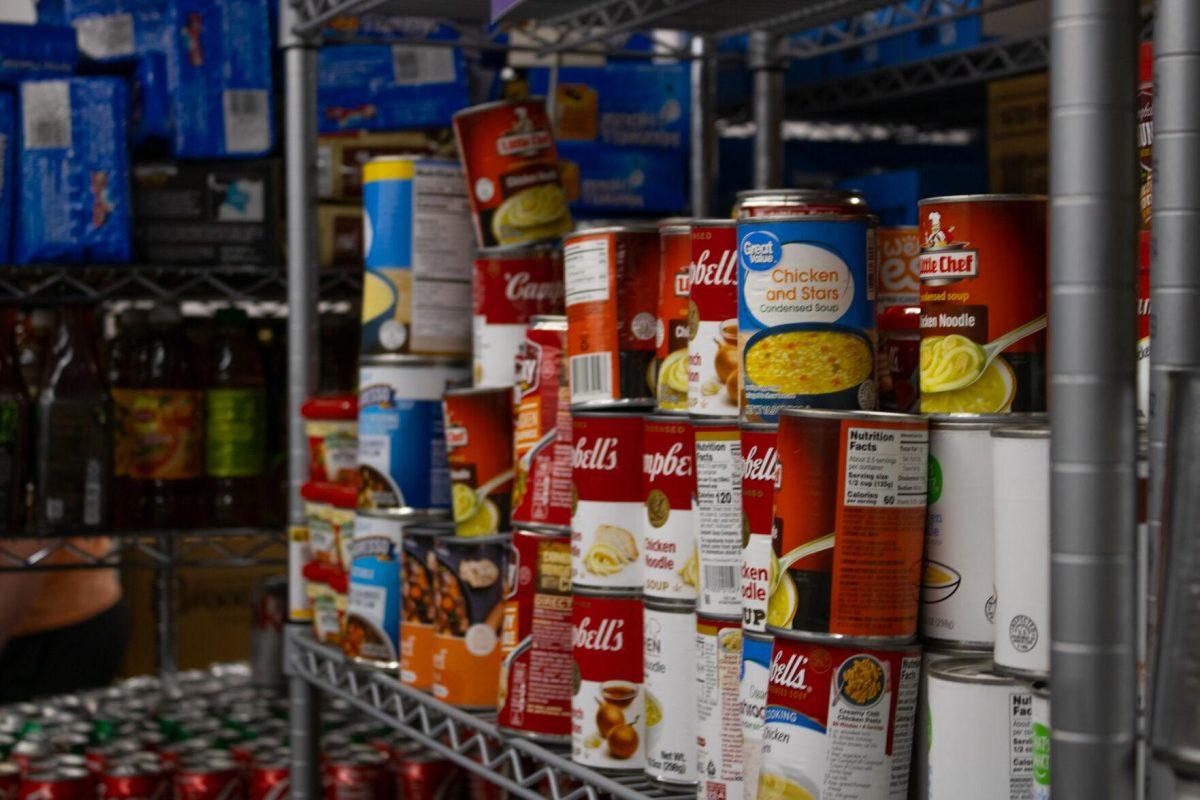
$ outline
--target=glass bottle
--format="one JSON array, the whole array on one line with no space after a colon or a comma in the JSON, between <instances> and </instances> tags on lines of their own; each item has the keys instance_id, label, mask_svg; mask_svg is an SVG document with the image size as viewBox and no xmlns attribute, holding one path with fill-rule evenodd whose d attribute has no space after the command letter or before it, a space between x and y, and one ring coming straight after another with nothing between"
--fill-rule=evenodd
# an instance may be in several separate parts
<instances>
[{"instance_id":1,"label":"glass bottle","mask_svg":"<svg viewBox=\"0 0 1200 800\"><path fill-rule=\"evenodd\" d=\"M146 343L148 315L144 310L129 307L118 316L116 336L109 343L106 372L113 399L114 412L113 433L114 467L114 525L120 529L135 528L144 517L144 499L141 495L141 483L132 476L132 461L134 444L133 423L136 376L144 369L147 352Z\"/></svg>"},{"instance_id":2,"label":"glass bottle","mask_svg":"<svg viewBox=\"0 0 1200 800\"><path fill-rule=\"evenodd\" d=\"M31 402L19 361L15 336L16 316L10 309L0 317L0 532L7 534L20 533L24 528L26 516L28 464L31 447Z\"/></svg>"}]
</instances>

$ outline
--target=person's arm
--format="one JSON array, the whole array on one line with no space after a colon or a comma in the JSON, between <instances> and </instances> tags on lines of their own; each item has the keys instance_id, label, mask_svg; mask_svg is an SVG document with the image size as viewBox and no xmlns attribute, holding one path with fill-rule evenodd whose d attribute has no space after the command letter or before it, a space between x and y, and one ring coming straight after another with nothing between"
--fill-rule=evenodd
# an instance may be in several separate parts
<instances>
[{"instance_id":1,"label":"person's arm","mask_svg":"<svg viewBox=\"0 0 1200 800\"><path fill-rule=\"evenodd\" d=\"M46 574L41 571L24 570L26 571L0 572L0 649L7 643L10 633L23 619ZM0 542L0 546L8 554L19 557L28 557L53 542L45 540L19 539Z\"/></svg>"}]
</instances>

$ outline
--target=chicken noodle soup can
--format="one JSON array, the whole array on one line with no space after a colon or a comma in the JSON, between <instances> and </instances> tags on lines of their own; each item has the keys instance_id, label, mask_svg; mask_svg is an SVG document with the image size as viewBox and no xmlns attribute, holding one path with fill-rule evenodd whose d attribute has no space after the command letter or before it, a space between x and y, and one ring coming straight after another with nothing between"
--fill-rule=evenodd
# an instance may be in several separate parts
<instances>
[{"instance_id":1,"label":"chicken noodle soup can","mask_svg":"<svg viewBox=\"0 0 1200 800\"><path fill-rule=\"evenodd\" d=\"M768 634L743 632L740 695L744 797L756 797L762 757L763 733L768 693L770 669L774 637Z\"/></svg>"},{"instance_id":2,"label":"chicken noodle soup can","mask_svg":"<svg viewBox=\"0 0 1200 800\"><path fill-rule=\"evenodd\" d=\"M1031 717L1032 790L1032 800L1051 800L1051 749L1052 727L1049 683L1034 683L1031 687L1032 706Z\"/></svg>"},{"instance_id":3,"label":"chicken noodle soup can","mask_svg":"<svg viewBox=\"0 0 1200 800\"><path fill-rule=\"evenodd\" d=\"M454 535L454 524L447 520L439 523L410 525L405 529L401 544L400 559L401 580L399 674L402 682L417 689L428 690L432 688L433 680L434 627L436 620L437 599L435 595L437 567L433 546L437 537Z\"/></svg>"},{"instance_id":4,"label":"chicken noodle soup can","mask_svg":"<svg viewBox=\"0 0 1200 800\"><path fill-rule=\"evenodd\" d=\"M689 291L691 276L691 236L690 219L669 219L659 223L660 254L656 346L657 371L655 392L656 410L661 413L685 413L688 408Z\"/></svg>"},{"instance_id":5,"label":"chicken noodle soup can","mask_svg":"<svg viewBox=\"0 0 1200 800\"><path fill-rule=\"evenodd\" d=\"M534 318L517 355L513 437L514 474L511 505L513 523L569 527L571 515L572 425L569 404L569 390L565 375L566 317L540 316Z\"/></svg>"},{"instance_id":6,"label":"chicken noodle soup can","mask_svg":"<svg viewBox=\"0 0 1200 800\"><path fill-rule=\"evenodd\" d=\"M514 381L514 359L523 342L530 321L538 315L563 313L563 295L561 252L557 247L547 244L480 249L476 254L472 286L473 308L473 378L476 386L511 386Z\"/></svg>"},{"instance_id":7,"label":"chicken noodle soup can","mask_svg":"<svg viewBox=\"0 0 1200 800\"><path fill-rule=\"evenodd\" d=\"M772 549L775 487L779 465L777 446L778 423L744 423L740 425L742 529L742 544L740 582L743 624L746 630L760 633L766 630L772 586L778 584Z\"/></svg>"},{"instance_id":8,"label":"chicken noodle soup can","mask_svg":"<svg viewBox=\"0 0 1200 800\"><path fill-rule=\"evenodd\" d=\"M867 214L867 205L862 193L856 190L820 188L744 190L737 193L733 216L737 219L764 217L847 214Z\"/></svg>"},{"instance_id":9,"label":"chicken noodle soup can","mask_svg":"<svg viewBox=\"0 0 1200 800\"><path fill-rule=\"evenodd\" d=\"M742 220L738 225L739 284L738 323L743 385L742 416L752 421L775 419L783 407L808 407L842 409L873 409L876 405L874 337L876 261L874 216L864 215L790 217Z\"/></svg>"},{"instance_id":10,"label":"chicken noodle soup can","mask_svg":"<svg viewBox=\"0 0 1200 800\"><path fill-rule=\"evenodd\" d=\"M512 389L508 387L448 390L443 397L446 442L451 490L451 506L457 534L464 537L489 536L509 529L509 523L513 473Z\"/></svg>"},{"instance_id":11,"label":"chicken noodle soup can","mask_svg":"<svg viewBox=\"0 0 1200 800\"><path fill-rule=\"evenodd\" d=\"M695 527L696 549L698 561L697 611L702 614L721 616L740 616L742 612L740 575L742 558L741 435L736 420L695 418L691 421L694 442L695 502L696 514Z\"/></svg>"},{"instance_id":12,"label":"chicken noodle soup can","mask_svg":"<svg viewBox=\"0 0 1200 800\"><path fill-rule=\"evenodd\" d=\"M567 235L563 241L566 316L568 320L568 364L572 407L628 405L650 408L654 403L659 257L658 231L655 227L627 225L589 229Z\"/></svg>"},{"instance_id":13,"label":"chicken noodle soup can","mask_svg":"<svg viewBox=\"0 0 1200 800\"><path fill-rule=\"evenodd\" d=\"M1049 676L1051 656L1050 607L1050 430L1048 425L998 428L992 431L996 609L994 633L994 654L997 670L1031 679L1044 679Z\"/></svg>"},{"instance_id":14,"label":"chicken noodle soup can","mask_svg":"<svg viewBox=\"0 0 1200 800\"><path fill-rule=\"evenodd\" d=\"M998 800L1026 800L1031 797L1033 765L1031 741L1032 701L1029 685L996 672L987 658L968 657L941 660L931 666L927 684L927 706L929 742L929 799L976 797Z\"/></svg>"},{"instance_id":15,"label":"chicken noodle soup can","mask_svg":"<svg viewBox=\"0 0 1200 800\"><path fill-rule=\"evenodd\" d=\"M577 588L603 589L639 592L643 589L643 560L646 508L641 477L643 417L637 415L588 412L573 416L572 564L573 585Z\"/></svg>"},{"instance_id":16,"label":"chicken noodle soup can","mask_svg":"<svg viewBox=\"0 0 1200 800\"><path fill-rule=\"evenodd\" d=\"M501 666L497 716L497 724L502 730L547 743L569 743L571 731L571 558L569 534L551 529L519 527L513 531L508 571L513 575L513 590L505 600L500 642Z\"/></svg>"},{"instance_id":17,"label":"chicken noodle soup can","mask_svg":"<svg viewBox=\"0 0 1200 800\"><path fill-rule=\"evenodd\" d=\"M1026 195L981 195L924 199L919 204L922 251L920 256L921 356L920 383L922 412L930 413L1038 412L1047 410L1046 358L1047 348L1047 205L1045 197Z\"/></svg>"},{"instance_id":18,"label":"chicken noodle soup can","mask_svg":"<svg viewBox=\"0 0 1200 800\"><path fill-rule=\"evenodd\" d=\"M644 617L644 674L646 775L658 781L673 785L694 786L697 780L696 757L696 721L694 695L696 676L696 660L694 654L696 616L693 604L646 598Z\"/></svg>"},{"instance_id":19,"label":"chicken noodle soup can","mask_svg":"<svg viewBox=\"0 0 1200 800\"><path fill-rule=\"evenodd\" d=\"M777 442L779 463L774 504L772 586L767 618L769 626L865 638L910 639L916 634L927 490L928 454L928 423L924 418L879 412L844 412L808 409L787 409L780 418Z\"/></svg>"},{"instance_id":20,"label":"chicken noodle soup can","mask_svg":"<svg viewBox=\"0 0 1200 800\"><path fill-rule=\"evenodd\" d=\"M695 602L698 577L695 529L697 520L694 507L695 481L692 427L688 420L662 415L644 417L642 436L643 445L642 476L644 491L645 517L643 524L643 591L646 598Z\"/></svg>"},{"instance_id":21,"label":"chicken noodle soup can","mask_svg":"<svg viewBox=\"0 0 1200 800\"><path fill-rule=\"evenodd\" d=\"M918 645L886 645L870 641L778 630L773 648L763 738L762 762L757 797L762 800L835 798L861 800L906 800L921 659Z\"/></svg>"},{"instance_id":22,"label":"chicken noodle soup can","mask_svg":"<svg viewBox=\"0 0 1200 800\"><path fill-rule=\"evenodd\" d=\"M453 115L453 126L465 173L465 178L477 245L481 247L522 243L557 237L571 230L572 222L560 176L554 137L543 98L533 97L522 100L493 102L464 109Z\"/></svg>"},{"instance_id":23,"label":"chicken noodle soup can","mask_svg":"<svg viewBox=\"0 0 1200 800\"><path fill-rule=\"evenodd\" d=\"M740 681L743 643L743 634L740 618L697 616L694 657L696 664L695 700L697 725L696 750L700 784L697 797L722 797L728 800L740 800L743 794L743 750Z\"/></svg>"},{"instance_id":24,"label":"chicken noodle soup can","mask_svg":"<svg viewBox=\"0 0 1200 800\"><path fill-rule=\"evenodd\" d=\"M691 227L691 253L688 319L688 412L697 416L737 417L740 399L740 362L738 342L737 300L738 268L736 221L718 220L696 220Z\"/></svg>"},{"instance_id":25,"label":"chicken noodle soup can","mask_svg":"<svg viewBox=\"0 0 1200 800\"><path fill-rule=\"evenodd\" d=\"M579 764L604 771L641 772L645 766L646 708L643 689L644 669L644 612L641 596L586 592L575 589L572 610L572 656L575 676L572 699L572 760Z\"/></svg>"}]
</instances>

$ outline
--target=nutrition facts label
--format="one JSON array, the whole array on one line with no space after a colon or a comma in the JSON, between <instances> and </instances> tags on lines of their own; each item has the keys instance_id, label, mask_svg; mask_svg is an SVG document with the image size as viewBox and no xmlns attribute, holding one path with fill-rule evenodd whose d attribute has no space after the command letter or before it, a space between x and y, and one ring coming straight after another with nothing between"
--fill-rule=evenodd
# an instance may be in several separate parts
<instances>
[{"instance_id":1,"label":"nutrition facts label","mask_svg":"<svg viewBox=\"0 0 1200 800\"><path fill-rule=\"evenodd\" d=\"M1027 800L1032 797L1033 755L1032 724L1032 695L1026 691L1009 693L1010 759L1010 787L1014 800Z\"/></svg>"},{"instance_id":2,"label":"nutrition facts label","mask_svg":"<svg viewBox=\"0 0 1200 800\"><path fill-rule=\"evenodd\" d=\"M697 722L698 764L703 785L699 797L739 796L743 774L740 681L741 657L741 632L736 622L717 625L701 620L696 634Z\"/></svg>"},{"instance_id":3,"label":"nutrition facts label","mask_svg":"<svg viewBox=\"0 0 1200 800\"><path fill-rule=\"evenodd\" d=\"M564 263L565 303L567 307L582 303L608 301L610 294L610 251L608 238L602 237L571 242L564 247Z\"/></svg>"},{"instance_id":4,"label":"nutrition facts label","mask_svg":"<svg viewBox=\"0 0 1200 800\"><path fill-rule=\"evenodd\" d=\"M729 431L706 431L697 425L695 436L695 472L697 496L698 526L697 543L700 573L700 586L696 606L700 613L720 615L737 615L741 613L740 580L739 574L742 557L741 544L740 435L736 427Z\"/></svg>"},{"instance_id":5,"label":"nutrition facts label","mask_svg":"<svg viewBox=\"0 0 1200 800\"><path fill-rule=\"evenodd\" d=\"M851 426L847 425L844 438L845 460L843 504L847 506L872 507L924 507L926 500L928 434L926 430L910 430Z\"/></svg>"}]
</instances>

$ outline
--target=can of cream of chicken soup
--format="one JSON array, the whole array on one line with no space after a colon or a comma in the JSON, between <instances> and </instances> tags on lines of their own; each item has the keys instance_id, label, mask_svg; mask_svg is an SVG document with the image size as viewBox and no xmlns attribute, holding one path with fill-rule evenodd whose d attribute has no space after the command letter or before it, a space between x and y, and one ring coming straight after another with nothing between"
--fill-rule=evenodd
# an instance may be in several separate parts
<instances>
[{"instance_id":1,"label":"can of cream of chicken soup","mask_svg":"<svg viewBox=\"0 0 1200 800\"><path fill-rule=\"evenodd\" d=\"M772 531L774 519L774 499L779 463L776 447L778 423L741 423L740 427L742 518L742 544L740 586L744 628L748 631L764 632L767 624L769 601L777 570L772 550Z\"/></svg>"},{"instance_id":2,"label":"can of cream of chicken soup","mask_svg":"<svg viewBox=\"0 0 1200 800\"><path fill-rule=\"evenodd\" d=\"M770 667L774 637L768 634L744 632L740 687L740 698L743 751L743 774L744 796L748 798L756 798L762 755L763 732L768 691Z\"/></svg>"},{"instance_id":3,"label":"can of cream of chicken soup","mask_svg":"<svg viewBox=\"0 0 1200 800\"><path fill-rule=\"evenodd\" d=\"M688 412L694 416L737 417L740 403L740 358L738 340L737 299L738 264L737 257L737 225L733 220L695 220L691 226L691 253L688 313Z\"/></svg>"},{"instance_id":4,"label":"can of cream of chicken soup","mask_svg":"<svg viewBox=\"0 0 1200 800\"><path fill-rule=\"evenodd\" d=\"M646 774L657 781L671 785L695 786L697 778L696 759L696 722L694 696L696 680L696 661L693 641L696 628L696 613L692 603L646 598L644 606L644 673Z\"/></svg>"},{"instance_id":5,"label":"can of cream of chicken soup","mask_svg":"<svg viewBox=\"0 0 1200 800\"><path fill-rule=\"evenodd\" d=\"M1032 800L1051 800L1051 749L1052 729L1050 687L1048 683L1038 682L1031 685L1032 706L1031 727L1032 778Z\"/></svg>"},{"instance_id":6,"label":"can of cream of chicken soup","mask_svg":"<svg viewBox=\"0 0 1200 800\"><path fill-rule=\"evenodd\" d=\"M740 800L743 794L743 750L740 683L743 634L740 618L699 615L696 620L694 657L696 664L695 702L697 723L696 749L699 777L698 797L722 797L728 800Z\"/></svg>"},{"instance_id":7,"label":"can of cream of chicken soup","mask_svg":"<svg viewBox=\"0 0 1200 800\"><path fill-rule=\"evenodd\" d=\"M840 214L867 214L867 204L861 191L816 187L804 188L747 190L737 192L733 215L735 219L762 217Z\"/></svg>"},{"instance_id":8,"label":"can of cream of chicken soup","mask_svg":"<svg viewBox=\"0 0 1200 800\"><path fill-rule=\"evenodd\" d=\"M573 438L574 444L571 528L572 532L572 579L575 588L616 590L641 593L643 586L643 561L646 509L641 476L643 451L642 441L644 417L638 415L588 412L573 414Z\"/></svg>"},{"instance_id":9,"label":"can of cream of chicken soup","mask_svg":"<svg viewBox=\"0 0 1200 800\"><path fill-rule=\"evenodd\" d=\"M740 585L742 542L740 429L736 420L692 418L691 423L694 441L695 501L696 513L695 530L698 565L697 611L702 614L720 616L740 616L742 612Z\"/></svg>"},{"instance_id":10,"label":"can of cream of chicken soup","mask_svg":"<svg viewBox=\"0 0 1200 800\"><path fill-rule=\"evenodd\" d=\"M695 602L698 577L695 528L696 524L693 428L688 419L663 415L651 415L643 418L642 433L643 448L642 479L644 490L645 517L643 521L643 593L646 598Z\"/></svg>"},{"instance_id":11,"label":"can of cream of chicken soup","mask_svg":"<svg viewBox=\"0 0 1200 800\"><path fill-rule=\"evenodd\" d=\"M690 219L669 219L661 221L658 226L660 249L658 302L656 338L656 356L658 364L655 394L657 411L661 413L683 413L687 411L688 400L689 291L691 276L691 238Z\"/></svg>"}]
</instances>

